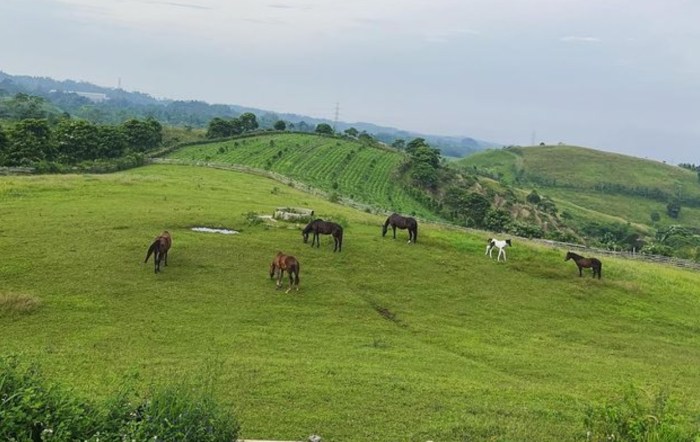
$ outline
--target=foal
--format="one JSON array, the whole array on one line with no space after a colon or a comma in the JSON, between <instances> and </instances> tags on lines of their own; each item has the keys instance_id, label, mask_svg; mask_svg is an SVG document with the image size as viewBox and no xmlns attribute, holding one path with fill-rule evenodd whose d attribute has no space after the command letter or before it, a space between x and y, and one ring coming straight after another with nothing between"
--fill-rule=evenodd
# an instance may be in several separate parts
<instances>
[{"instance_id":1,"label":"foal","mask_svg":"<svg viewBox=\"0 0 700 442\"><path fill-rule=\"evenodd\" d=\"M285 269L288 273L290 282L289 283L289 287L285 293L289 293L294 285L297 292L299 289L299 277L300 265L297 259L292 256L286 255L279 251L274 258L270 266L270 277L272 280L277 272L277 280L276 285L278 289L282 286L281 282Z\"/></svg>"},{"instance_id":2,"label":"foal","mask_svg":"<svg viewBox=\"0 0 700 442\"><path fill-rule=\"evenodd\" d=\"M172 244L172 239L168 231L163 231L155 240L148 249L146 258L144 262L145 264L153 253L154 257L154 272L156 273L160 272L160 265L161 261L164 261L164 265L167 266L167 257L169 249Z\"/></svg>"},{"instance_id":3,"label":"foal","mask_svg":"<svg viewBox=\"0 0 700 442\"><path fill-rule=\"evenodd\" d=\"M505 262L506 260L506 255L505 248L512 245L511 240L509 239L503 240L499 240L491 238L487 242L486 255L487 253L491 259L492 257L492 251L494 247L497 247L499 251L497 257L497 261L500 261L501 253L503 256Z\"/></svg>"}]
</instances>

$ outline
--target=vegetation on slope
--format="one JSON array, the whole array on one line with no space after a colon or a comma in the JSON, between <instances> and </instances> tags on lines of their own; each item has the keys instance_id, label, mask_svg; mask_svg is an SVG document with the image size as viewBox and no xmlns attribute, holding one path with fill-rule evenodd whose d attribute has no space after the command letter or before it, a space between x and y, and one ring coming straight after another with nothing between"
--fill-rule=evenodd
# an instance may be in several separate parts
<instances>
[{"instance_id":1,"label":"vegetation on slope","mask_svg":"<svg viewBox=\"0 0 700 442\"><path fill-rule=\"evenodd\" d=\"M387 211L395 211L435 220L435 215L415 198L416 192L400 173L400 169L407 157L396 150L368 145L354 140L300 133L270 133L213 143L188 146L168 154L168 158L203 162L240 164L260 169L269 170L306 183L332 194L339 194Z\"/></svg>"},{"instance_id":2,"label":"vegetation on slope","mask_svg":"<svg viewBox=\"0 0 700 442\"><path fill-rule=\"evenodd\" d=\"M700 187L697 171L647 160L571 146L541 146L522 148L516 147L482 152L452 164L465 170L495 179L503 185L525 193L535 189L552 198L561 209L560 217L586 240L612 248L633 249L699 260L700 254Z\"/></svg>"},{"instance_id":3,"label":"vegetation on slope","mask_svg":"<svg viewBox=\"0 0 700 442\"><path fill-rule=\"evenodd\" d=\"M257 176L187 166L150 166L109 175L0 177L3 228L0 244L2 292L28 295L41 302L38 308L20 312L2 311L1 353L17 352L40 363L51 378L76 386L85 396L107 397L126 373L140 372L138 384L188 378L213 366L219 374L212 381L213 398L236 410L243 438L302 439L315 432L328 440L585 440L586 432L600 429L600 410L610 410L630 384L651 391L667 391L675 402L676 428L687 436L698 429L700 377L698 273L604 257L603 279L579 278L573 264L563 262L563 252L516 240L501 264L484 256L486 233L455 231L423 223L417 244L381 237L381 217L342 207ZM333 254L331 242L324 236L319 250L302 243L299 226L283 223L247 225L248 213L270 213L277 206L310 207L321 217L341 221L345 227L344 252ZM277 249L294 255L301 261L301 290L288 296L276 290L266 271ZM143 261L148 243L165 228L174 238L168 266L157 276ZM229 227L242 233L228 236L192 232L192 226Z\"/></svg>"}]
</instances>

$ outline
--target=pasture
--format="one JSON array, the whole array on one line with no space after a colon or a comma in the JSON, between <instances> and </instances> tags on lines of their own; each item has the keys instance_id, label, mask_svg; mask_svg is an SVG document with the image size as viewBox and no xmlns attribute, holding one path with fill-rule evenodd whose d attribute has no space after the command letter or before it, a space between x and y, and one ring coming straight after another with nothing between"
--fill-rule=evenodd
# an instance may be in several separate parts
<instances>
[{"instance_id":1,"label":"pasture","mask_svg":"<svg viewBox=\"0 0 700 442\"><path fill-rule=\"evenodd\" d=\"M394 150L368 146L356 141L319 136L315 134L293 133L271 133L220 142L188 146L168 154L168 158L198 162L204 161L228 164L238 164L271 171L298 180L329 193L336 192L357 201L383 208L387 211L414 212L419 216L434 219L435 215L413 198L398 181L398 169L405 159L404 155Z\"/></svg>"},{"instance_id":2,"label":"pasture","mask_svg":"<svg viewBox=\"0 0 700 442\"><path fill-rule=\"evenodd\" d=\"M696 420L700 414L700 273L603 257L603 278L579 277L575 264L563 261L566 253L513 239L506 263L483 256L489 233L456 231L422 222L418 244L406 244L406 231L397 232L397 241L380 235L385 216L376 216L339 206L262 177L198 167L157 165L108 175L0 177L0 301L0 330L0 353L17 353L39 362L47 373L89 395L100 396L137 371L141 383L210 377L219 399L236 410L244 438L302 439L315 432L330 441L403 440L530 440L553 441L584 439L583 412L587 405L612 399L631 384L650 391L668 388L680 414ZM300 226L292 224L248 224L248 212L269 214L278 206L311 207L319 217L344 224L343 253L333 253L333 239L322 234L320 249L303 243ZM284 294L269 277L269 264L278 250L295 255L301 263L300 290ZM153 263L142 264L148 247L163 229L173 235L166 268L154 275ZM191 232L193 226L222 227L241 231L237 236Z\"/></svg>"}]
</instances>

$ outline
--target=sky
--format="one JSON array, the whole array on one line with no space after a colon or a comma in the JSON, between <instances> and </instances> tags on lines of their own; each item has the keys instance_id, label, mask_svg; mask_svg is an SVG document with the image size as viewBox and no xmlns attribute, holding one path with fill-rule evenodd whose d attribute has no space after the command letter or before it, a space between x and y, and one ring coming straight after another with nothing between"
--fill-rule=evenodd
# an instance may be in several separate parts
<instances>
[{"instance_id":1,"label":"sky","mask_svg":"<svg viewBox=\"0 0 700 442\"><path fill-rule=\"evenodd\" d=\"M79 80L146 93L155 97L232 104L332 119L350 122L363 121L421 133L471 137L507 145L566 143L672 163L700 164L700 0L163 0L1 0L0 5L0 70L12 74Z\"/></svg>"}]
</instances>

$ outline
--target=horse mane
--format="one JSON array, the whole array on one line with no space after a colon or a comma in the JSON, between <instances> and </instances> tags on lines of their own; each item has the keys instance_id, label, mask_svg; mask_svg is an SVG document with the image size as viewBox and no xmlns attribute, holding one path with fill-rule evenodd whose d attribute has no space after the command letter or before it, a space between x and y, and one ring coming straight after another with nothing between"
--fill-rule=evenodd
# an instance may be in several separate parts
<instances>
[{"instance_id":1,"label":"horse mane","mask_svg":"<svg viewBox=\"0 0 700 442\"><path fill-rule=\"evenodd\" d=\"M567 254L567 256L570 256L571 258L578 259L583 259L584 257L575 253L571 251L568 251Z\"/></svg>"}]
</instances>

